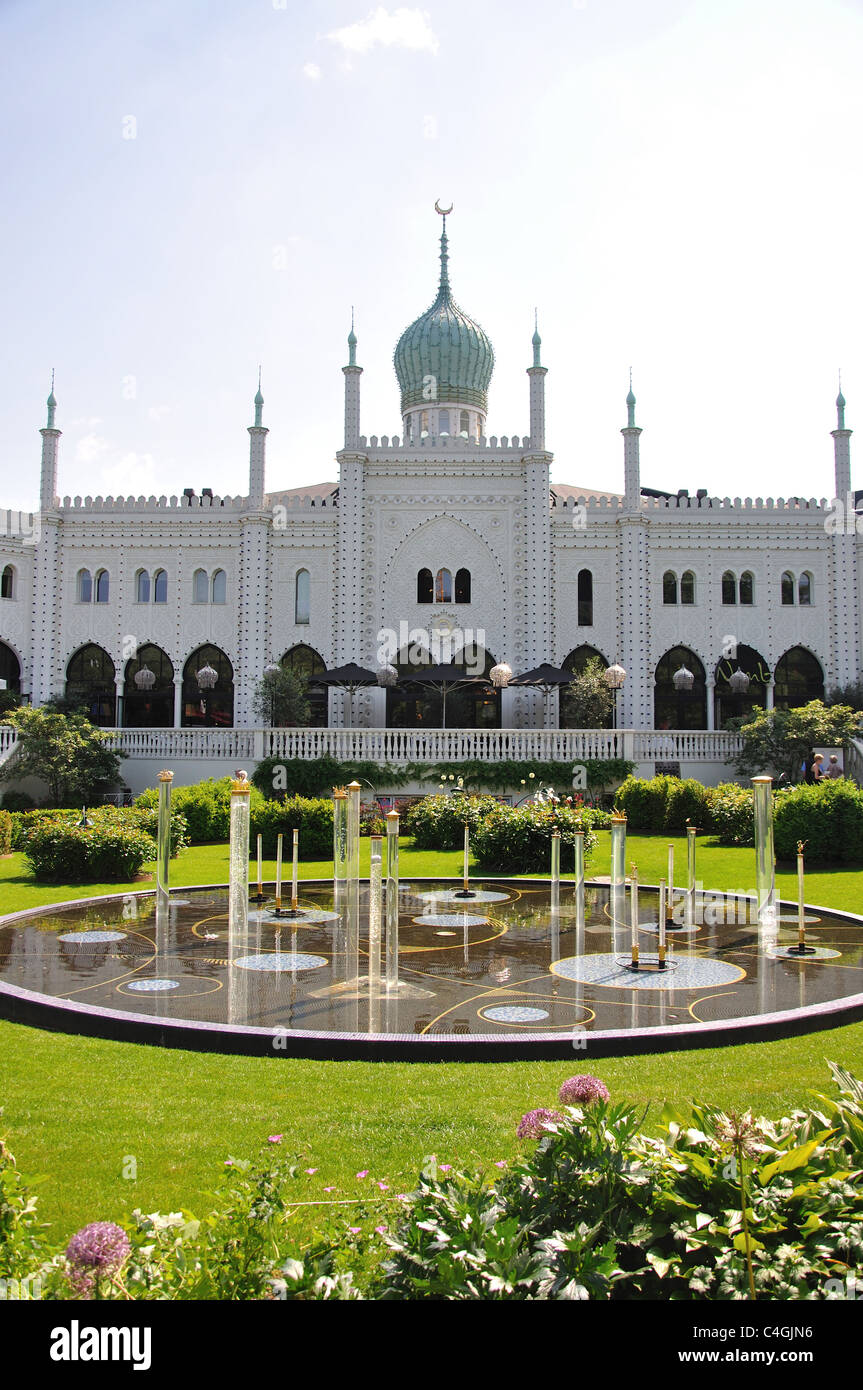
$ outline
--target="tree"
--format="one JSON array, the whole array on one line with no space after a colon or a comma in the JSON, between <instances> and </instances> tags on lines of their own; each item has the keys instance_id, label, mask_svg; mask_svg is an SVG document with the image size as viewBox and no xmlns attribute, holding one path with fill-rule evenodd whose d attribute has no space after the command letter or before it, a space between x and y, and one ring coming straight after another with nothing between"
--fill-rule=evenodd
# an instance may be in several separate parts
<instances>
[{"instance_id":1,"label":"tree","mask_svg":"<svg viewBox=\"0 0 863 1390\"><path fill-rule=\"evenodd\" d=\"M743 737L743 747L735 762L736 772L744 777L764 773L776 776L784 774L790 782L800 780L802 765L811 766L814 750L818 745L844 747L859 732L861 715L849 706L839 705L829 707L818 699L791 710L758 710L743 718L729 722Z\"/></svg>"},{"instance_id":2,"label":"tree","mask_svg":"<svg viewBox=\"0 0 863 1390\"><path fill-rule=\"evenodd\" d=\"M863 676L854 682L842 687L835 687L827 692L825 703L829 706L846 705L859 711L863 710Z\"/></svg>"},{"instance_id":3,"label":"tree","mask_svg":"<svg viewBox=\"0 0 863 1390\"><path fill-rule=\"evenodd\" d=\"M283 667L266 670L256 688L253 700L253 710L256 717L264 726L307 725L310 715L310 706L307 694L307 680L301 675Z\"/></svg>"},{"instance_id":4,"label":"tree","mask_svg":"<svg viewBox=\"0 0 863 1390\"><path fill-rule=\"evenodd\" d=\"M569 727L580 729L607 727L612 713L613 695L605 680L603 662L597 657L588 658L582 671L576 675L571 684L562 690L561 699L562 723Z\"/></svg>"},{"instance_id":5,"label":"tree","mask_svg":"<svg viewBox=\"0 0 863 1390\"><path fill-rule=\"evenodd\" d=\"M52 805L61 807L93 804L104 791L112 789L119 781L120 755L106 748L107 732L95 727L81 714L66 715L42 708L23 707L7 715L3 722L18 729L18 739L14 755L0 768L0 781L20 781L31 775L47 784Z\"/></svg>"}]
</instances>

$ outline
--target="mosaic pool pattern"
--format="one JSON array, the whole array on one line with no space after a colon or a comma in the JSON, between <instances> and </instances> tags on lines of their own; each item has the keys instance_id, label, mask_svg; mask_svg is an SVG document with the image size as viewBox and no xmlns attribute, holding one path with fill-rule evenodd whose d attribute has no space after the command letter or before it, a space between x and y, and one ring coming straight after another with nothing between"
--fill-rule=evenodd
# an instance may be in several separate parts
<instances>
[{"instance_id":1,"label":"mosaic pool pattern","mask_svg":"<svg viewBox=\"0 0 863 1390\"><path fill-rule=\"evenodd\" d=\"M0 923L0 981L57 998L148 1016L313 1032L434 1035L581 1034L585 1031L712 1023L809 1006L863 992L863 924L821 913L806 937L818 955L796 959L785 952L797 939L796 925L782 923L767 936L744 920L698 922L696 932L668 934L668 971L657 973L657 895L641 889L639 943L642 967L637 973L626 968L630 952L629 901L619 923L612 922L608 887L587 888L585 930L577 931L572 883L564 883L555 909L547 885L489 880L475 883L478 896L460 906L452 882L402 884L399 903L400 991L370 998L368 989L347 985L346 920L335 911L331 884L303 885L300 906L311 914L302 920L274 919L271 893L259 909L252 903L247 934L230 938L226 893L220 890L184 891L157 927L154 897L131 897ZM359 954L361 977L368 974L368 889L360 889Z\"/></svg>"}]
</instances>

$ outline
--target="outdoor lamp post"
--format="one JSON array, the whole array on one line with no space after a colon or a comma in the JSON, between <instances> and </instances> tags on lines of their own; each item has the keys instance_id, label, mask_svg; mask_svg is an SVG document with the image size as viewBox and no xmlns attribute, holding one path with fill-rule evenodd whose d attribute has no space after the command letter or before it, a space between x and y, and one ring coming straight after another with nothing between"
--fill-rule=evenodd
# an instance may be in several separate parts
<instances>
[{"instance_id":1,"label":"outdoor lamp post","mask_svg":"<svg viewBox=\"0 0 863 1390\"><path fill-rule=\"evenodd\" d=\"M613 696L613 728L617 730L617 693L623 686L627 674L624 668L615 662L604 671L604 679Z\"/></svg>"}]
</instances>

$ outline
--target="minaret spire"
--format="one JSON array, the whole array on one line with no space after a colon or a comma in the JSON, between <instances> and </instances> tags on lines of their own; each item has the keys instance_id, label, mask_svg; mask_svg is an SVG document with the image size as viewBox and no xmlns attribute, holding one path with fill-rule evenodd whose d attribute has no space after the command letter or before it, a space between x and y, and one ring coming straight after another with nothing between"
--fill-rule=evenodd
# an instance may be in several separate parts
<instances>
[{"instance_id":1,"label":"minaret spire","mask_svg":"<svg viewBox=\"0 0 863 1390\"><path fill-rule=\"evenodd\" d=\"M349 355L349 366L357 366L356 359L357 338L354 329L354 306L352 306L351 319L351 329L348 337Z\"/></svg>"},{"instance_id":2,"label":"minaret spire","mask_svg":"<svg viewBox=\"0 0 863 1390\"><path fill-rule=\"evenodd\" d=\"M446 231L446 217L452 213L453 205L451 204L449 209L443 209L440 205L440 199L435 202L435 210L443 218L443 226L440 240L441 250L440 254L441 266L441 271L439 289L439 298L449 297L451 290L448 273L448 239Z\"/></svg>"},{"instance_id":3,"label":"minaret spire","mask_svg":"<svg viewBox=\"0 0 863 1390\"><path fill-rule=\"evenodd\" d=\"M264 402L261 390L261 367L259 364L258 385L257 392L254 399L255 409L255 427L262 427L262 410Z\"/></svg>"},{"instance_id":4,"label":"minaret spire","mask_svg":"<svg viewBox=\"0 0 863 1390\"><path fill-rule=\"evenodd\" d=\"M632 369L630 366L629 373L629 391L626 398L626 402L628 413L628 428L635 428L635 411L636 399L633 392L632 383Z\"/></svg>"},{"instance_id":5,"label":"minaret spire","mask_svg":"<svg viewBox=\"0 0 863 1390\"><path fill-rule=\"evenodd\" d=\"M535 331L532 339L533 351L533 367L537 368L541 366L541 357L540 353L541 345L541 339L538 329L538 309L535 308Z\"/></svg>"},{"instance_id":6,"label":"minaret spire","mask_svg":"<svg viewBox=\"0 0 863 1390\"><path fill-rule=\"evenodd\" d=\"M841 380L841 368L839 371L839 392L836 400L837 414L837 429L841 430L845 430L845 417L844 415L846 402L842 393Z\"/></svg>"},{"instance_id":7,"label":"minaret spire","mask_svg":"<svg viewBox=\"0 0 863 1390\"><path fill-rule=\"evenodd\" d=\"M635 410L636 400L632 388L632 370L630 367L630 384L626 400L628 419L627 426L621 431L624 437L625 510L630 511L638 511L641 505L640 456L639 438L641 430L635 423Z\"/></svg>"},{"instance_id":8,"label":"minaret spire","mask_svg":"<svg viewBox=\"0 0 863 1390\"><path fill-rule=\"evenodd\" d=\"M47 429L55 429L55 413L57 403L54 394L54 387L55 373L52 367L51 388L47 403L48 410Z\"/></svg>"}]
</instances>

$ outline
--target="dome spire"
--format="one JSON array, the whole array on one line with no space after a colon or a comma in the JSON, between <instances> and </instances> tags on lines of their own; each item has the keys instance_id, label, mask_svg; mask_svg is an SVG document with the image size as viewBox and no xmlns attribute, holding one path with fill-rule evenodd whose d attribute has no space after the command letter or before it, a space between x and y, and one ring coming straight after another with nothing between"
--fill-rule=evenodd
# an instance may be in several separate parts
<instances>
[{"instance_id":1,"label":"dome spire","mask_svg":"<svg viewBox=\"0 0 863 1390\"><path fill-rule=\"evenodd\" d=\"M255 408L255 427L262 427L262 411L264 400L261 390L261 367L259 364L258 387L254 400Z\"/></svg>"},{"instance_id":2,"label":"dome spire","mask_svg":"<svg viewBox=\"0 0 863 1390\"><path fill-rule=\"evenodd\" d=\"M356 356L357 338L354 329L354 306L352 306L351 321L351 329L348 337L349 355L349 366L356 366Z\"/></svg>"},{"instance_id":3,"label":"dome spire","mask_svg":"<svg viewBox=\"0 0 863 1390\"><path fill-rule=\"evenodd\" d=\"M535 307L535 331L532 339L533 351L533 367L539 367L542 365L540 360L541 338L538 331L538 309Z\"/></svg>"},{"instance_id":4,"label":"dome spire","mask_svg":"<svg viewBox=\"0 0 863 1390\"><path fill-rule=\"evenodd\" d=\"M47 424L47 428L51 429L55 428L55 413L57 403L54 394L54 370L52 367L51 390L47 402L48 411Z\"/></svg>"},{"instance_id":5,"label":"dome spire","mask_svg":"<svg viewBox=\"0 0 863 1390\"><path fill-rule=\"evenodd\" d=\"M836 400L837 414L837 428L841 430L845 430L845 417L844 415L846 403L841 386L841 368L839 374L839 392Z\"/></svg>"},{"instance_id":6,"label":"dome spire","mask_svg":"<svg viewBox=\"0 0 863 1390\"><path fill-rule=\"evenodd\" d=\"M632 385L632 369L630 366L629 379L629 390L626 398L626 402L628 413L628 428L635 428L635 411L636 399L633 392Z\"/></svg>"},{"instance_id":7,"label":"dome spire","mask_svg":"<svg viewBox=\"0 0 863 1390\"><path fill-rule=\"evenodd\" d=\"M448 272L448 238L446 232L446 217L452 213L453 205L451 204L449 209L442 209L440 205L440 199L435 202L435 211L444 219L440 241L441 249L440 255L441 265L441 272L439 290L439 299L448 298L450 294L450 286Z\"/></svg>"}]
</instances>

